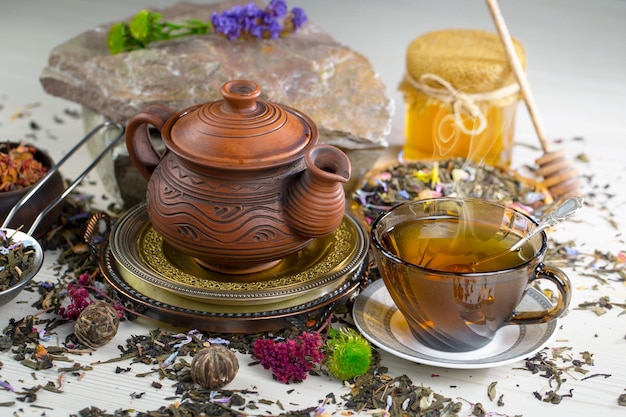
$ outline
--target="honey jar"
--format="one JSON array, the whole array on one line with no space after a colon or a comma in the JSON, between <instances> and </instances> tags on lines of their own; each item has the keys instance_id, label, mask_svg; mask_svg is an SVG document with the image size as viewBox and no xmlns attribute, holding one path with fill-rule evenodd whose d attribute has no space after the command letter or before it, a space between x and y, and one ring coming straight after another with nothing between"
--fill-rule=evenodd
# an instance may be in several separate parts
<instances>
[{"instance_id":1,"label":"honey jar","mask_svg":"<svg viewBox=\"0 0 626 417\"><path fill-rule=\"evenodd\" d=\"M433 160L454 157L461 157L489 165L509 166L511 162L516 110L520 97L515 75L508 62L507 55L497 34L480 30L456 29L430 32L419 37L410 43L406 57L406 73L399 87L404 96L405 108L405 131L404 160ZM515 48L524 69L527 63L523 45L514 39Z\"/></svg>"}]
</instances>

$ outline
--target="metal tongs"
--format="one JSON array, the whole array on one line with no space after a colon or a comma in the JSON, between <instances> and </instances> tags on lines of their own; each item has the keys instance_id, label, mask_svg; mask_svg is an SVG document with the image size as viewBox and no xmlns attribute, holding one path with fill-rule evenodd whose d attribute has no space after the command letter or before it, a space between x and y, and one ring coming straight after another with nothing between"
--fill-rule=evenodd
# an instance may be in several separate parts
<instances>
[{"instance_id":1,"label":"metal tongs","mask_svg":"<svg viewBox=\"0 0 626 417\"><path fill-rule=\"evenodd\" d=\"M33 253L32 266L27 274L9 288L0 292L0 306L4 305L18 295L22 290L34 277L42 267L44 258L44 252L41 245L32 235L44 217L71 192L100 161L108 151L112 149L124 135L124 126L110 121L106 121L96 127L80 141L54 166L15 204L5 219L0 229L0 233L4 234L8 238L30 248ZM119 129L118 134L79 176L58 196L43 209L34 220L29 230L25 233L17 229L8 228L8 224L23 205L33 197L72 155L99 131L105 131L112 127Z\"/></svg>"},{"instance_id":2,"label":"metal tongs","mask_svg":"<svg viewBox=\"0 0 626 417\"><path fill-rule=\"evenodd\" d=\"M15 234L18 230L7 228L10 222L22 206L32 198L60 168L72 155L93 137L96 133L113 128L117 128L119 132L100 154L98 154L89 166L58 196L41 211L35 219L29 229L25 234L29 237L33 234L39 224L42 220L49 212L75 189L80 183L93 169L111 149L113 149L124 135L124 126L120 124L109 121L105 121L93 129L62 157L38 182L34 184L30 190L14 205L6 217L0 229L4 231L7 235Z\"/></svg>"}]
</instances>

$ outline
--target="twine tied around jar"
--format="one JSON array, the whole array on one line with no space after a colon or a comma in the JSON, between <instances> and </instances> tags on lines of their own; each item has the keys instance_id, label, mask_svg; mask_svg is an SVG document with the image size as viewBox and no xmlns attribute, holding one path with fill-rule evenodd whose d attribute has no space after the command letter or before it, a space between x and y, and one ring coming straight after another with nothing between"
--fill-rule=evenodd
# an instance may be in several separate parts
<instances>
[{"instance_id":1,"label":"twine tied around jar","mask_svg":"<svg viewBox=\"0 0 626 417\"><path fill-rule=\"evenodd\" d=\"M455 89L453 85L438 75L430 73L420 75L419 81L414 79L410 74L405 74L404 80L412 86L424 94L430 97L435 98L445 103L451 103L454 117L455 123L462 132L468 135L473 135L482 133L487 128L487 121L486 117L476 102L499 100L518 93L520 89L519 84L513 83L500 89L488 92L467 94ZM463 122L462 117L463 114L468 115L478 120L478 125L472 129L468 129ZM438 88L428 85L428 80L442 86Z\"/></svg>"}]
</instances>

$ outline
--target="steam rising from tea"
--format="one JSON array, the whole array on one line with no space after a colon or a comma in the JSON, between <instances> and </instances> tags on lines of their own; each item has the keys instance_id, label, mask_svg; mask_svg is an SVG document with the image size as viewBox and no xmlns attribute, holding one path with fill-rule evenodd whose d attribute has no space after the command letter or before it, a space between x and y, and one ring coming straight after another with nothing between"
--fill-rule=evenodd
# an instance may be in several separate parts
<instances>
[{"instance_id":1,"label":"steam rising from tea","mask_svg":"<svg viewBox=\"0 0 626 417\"><path fill-rule=\"evenodd\" d=\"M460 219L438 219L410 222L398 225L393 229L383 233L381 237L384 244L395 256L407 262L434 270L450 272L485 272L502 270L516 267L534 256L535 250L531 243L527 243L518 250L509 252L485 262L478 261L508 250L522 238L519 234L513 233L496 225Z\"/></svg>"}]
</instances>

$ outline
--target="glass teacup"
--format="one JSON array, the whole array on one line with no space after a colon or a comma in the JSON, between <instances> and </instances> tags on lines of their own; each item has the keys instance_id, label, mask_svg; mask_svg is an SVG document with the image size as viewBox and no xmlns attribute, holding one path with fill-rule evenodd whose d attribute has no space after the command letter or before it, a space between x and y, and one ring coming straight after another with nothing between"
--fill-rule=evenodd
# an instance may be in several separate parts
<instances>
[{"instance_id":1,"label":"glass teacup","mask_svg":"<svg viewBox=\"0 0 626 417\"><path fill-rule=\"evenodd\" d=\"M383 214L372 224L371 235L373 253L385 284L398 309L404 316L413 334L421 343L438 350L457 352L475 350L487 345L503 325L529 325L554 320L566 311L571 297L570 282L566 274L557 268L542 263L547 247L547 235L542 231L516 251L509 251L510 247L536 226L536 222L526 214L493 202L476 199L440 198L403 203ZM550 281L557 289L558 299L549 311L517 312L517 308L531 283L540 279Z\"/></svg>"}]
</instances>

